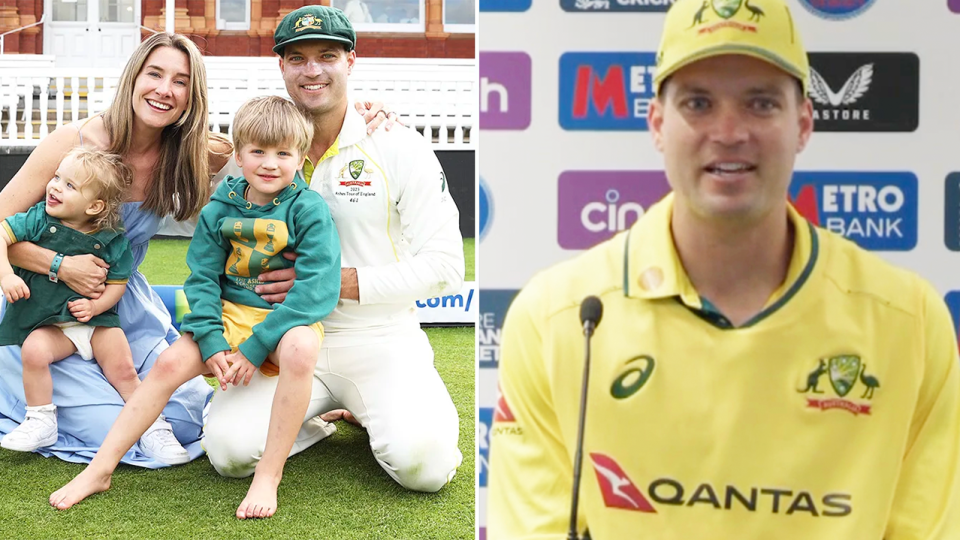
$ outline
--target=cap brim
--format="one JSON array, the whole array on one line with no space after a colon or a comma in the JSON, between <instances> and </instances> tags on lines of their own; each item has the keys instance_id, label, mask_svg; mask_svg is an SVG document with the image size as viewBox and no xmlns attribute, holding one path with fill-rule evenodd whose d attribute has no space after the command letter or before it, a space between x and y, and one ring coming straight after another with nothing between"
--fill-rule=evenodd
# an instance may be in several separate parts
<instances>
[{"instance_id":1,"label":"cap brim","mask_svg":"<svg viewBox=\"0 0 960 540\"><path fill-rule=\"evenodd\" d=\"M775 55L764 49L740 44L728 43L706 48L693 52L665 72L658 72L656 76L655 92L658 94L663 81L671 75L684 67L701 60L724 55L735 54L749 56L769 63L801 81L804 91L806 91L807 85L806 75L779 55Z\"/></svg>"},{"instance_id":2,"label":"cap brim","mask_svg":"<svg viewBox=\"0 0 960 540\"><path fill-rule=\"evenodd\" d=\"M337 36L310 34L300 35L275 46L272 51L281 56L284 48L290 44L296 42L308 40L320 40L333 41L350 45L351 49L349 50L353 50L354 44L351 40Z\"/></svg>"}]
</instances>

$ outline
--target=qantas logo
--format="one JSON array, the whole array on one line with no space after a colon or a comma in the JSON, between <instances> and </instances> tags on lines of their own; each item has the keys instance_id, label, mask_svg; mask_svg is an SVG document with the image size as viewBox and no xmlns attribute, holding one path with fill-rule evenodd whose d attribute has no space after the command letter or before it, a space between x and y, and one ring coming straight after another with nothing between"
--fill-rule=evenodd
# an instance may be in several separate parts
<instances>
[{"instance_id":1,"label":"qantas logo","mask_svg":"<svg viewBox=\"0 0 960 540\"><path fill-rule=\"evenodd\" d=\"M853 104L869 90L873 77L873 63L862 66L853 73L844 84L839 92L834 93L821 75L814 68L810 69L810 96L815 102L836 107Z\"/></svg>"},{"instance_id":2,"label":"qantas logo","mask_svg":"<svg viewBox=\"0 0 960 540\"><path fill-rule=\"evenodd\" d=\"M491 436L505 435L523 435L523 430L521 426L517 425L516 420L505 397L498 387L498 397L496 406L493 412L492 427Z\"/></svg>"},{"instance_id":3,"label":"qantas logo","mask_svg":"<svg viewBox=\"0 0 960 540\"><path fill-rule=\"evenodd\" d=\"M813 517L844 517L853 513L852 495L848 493L828 493L817 499L810 491L752 486L746 488L730 485L716 487L708 482L699 483L691 492L688 487L677 480L665 477L653 479L644 494L611 456L599 453L590 453L600 490L606 507L649 513L659 513L650 501L663 505L682 507L710 506L717 510L735 510L789 515L798 514L808 514Z\"/></svg>"},{"instance_id":4,"label":"qantas logo","mask_svg":"<svg viewBox=\"0 0 960 540\"><path fill-rule=\"evenodd\" d=\"M515 422L515 419L511 410L502 393L498 391L499 395L493 418L493 422Z\"/></svg>"},{"instance_id":5,"label":"qantas logo","mask_svg":"<svg viewBox=\"0 0 960 540\"><path fill-rule=\"evenodd\" d=\"M606 507L619 508L643 512L656 513L655 509L641 493L613 459L608 456L598 453L590 454Z\"/></svg>"}]
</instances>

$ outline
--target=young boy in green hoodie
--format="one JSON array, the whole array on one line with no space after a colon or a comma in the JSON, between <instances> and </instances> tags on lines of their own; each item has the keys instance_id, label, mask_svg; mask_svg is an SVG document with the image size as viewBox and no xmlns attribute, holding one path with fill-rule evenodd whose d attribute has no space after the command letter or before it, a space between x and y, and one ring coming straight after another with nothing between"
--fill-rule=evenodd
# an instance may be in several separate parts
<instances>
[{"instance_id":1,"label":"young boy in green hoodie","mask_svg":"<svg viewBox=\"0 0 960 540\"><path fill-rule=\"evenodd\" d=\"M275 95L248 100L236 113L233 132L236 159L244 176L225 178L202 211L186 259L192 273L183 286L191 311L183 317L181 332L192 334L208 369L214 374L225 392L229 383L247 385L258 368L266 375L279 375L264 456L257 467L251 488L237 515L268 518L276 509L276 486L308 407L323 331L320 321L336 307L340 291L340 246L338 234L324 199L297 176L313 136L313 128L292 102ZM271 305L254 292L260 273L296 265L297 281L282 304ZM281 256L287 250L299 255L294 263Z\"/></svg>"},{"instance_id":2,"label":"young boy in green hoodie","mask_svg":"<svg viewBox=\"0 0 960 540\"><path fill-rule=\"evenodd\" d=\"M265 446L251 485L236 514L238 518L269 517L277 510L277 491L284 465L307 413L323 331L320 321L337 306L341 286L339 237L325 200L297 175L313 136L313 127L291 101L275 96L251 99L242 105L235 117L233 132L236 159L244 176L225 178L202 211L186 257L191 272L183 286L191 311L184 316L180 329L184 335L160 355L153 369L121 413L93 461L78 477L49 497L51 505L64 509L93 493L109 489L111 475L122 456L158 415L176 387L199 374L212 374L218 379L221 391L228 391L228 383L247 385L258 368L267 376L279 373ZM294 266L297 279L282 304L270 304L254 292L260 272ZM247 476L236 471L216 468L223 476ZM298 255L293 263L281 255L290 250Z\"/></svg>"}]
</instances>

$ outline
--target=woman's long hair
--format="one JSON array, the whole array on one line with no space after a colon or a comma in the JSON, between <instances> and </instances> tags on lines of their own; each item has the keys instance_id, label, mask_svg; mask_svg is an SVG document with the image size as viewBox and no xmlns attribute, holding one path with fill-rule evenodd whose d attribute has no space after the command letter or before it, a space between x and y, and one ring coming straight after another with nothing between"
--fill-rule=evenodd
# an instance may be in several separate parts
<instances>
[{"instance_id":1,"label":"woman's long hair","mask_svg":"<svg viewBox=\"0 0 960 540\"><path fill-rule=\"evenodd\" d=\"M104 114L104 123L111 142L109 152L126 156L131 144L134 117L133 106L133 94L136 80L148 56L158 47L166 46L184 52L188 59L190 74L189 94L184 112L177 121L162 130L160 154L149 183L143 208L162 216L173 214L177 222L196 216L209 199L210 187L207 83L203 59L197 46L183 35L158 33L143 41L128 60L120 79L115 99Z\"/></svg>"}]
</instances>

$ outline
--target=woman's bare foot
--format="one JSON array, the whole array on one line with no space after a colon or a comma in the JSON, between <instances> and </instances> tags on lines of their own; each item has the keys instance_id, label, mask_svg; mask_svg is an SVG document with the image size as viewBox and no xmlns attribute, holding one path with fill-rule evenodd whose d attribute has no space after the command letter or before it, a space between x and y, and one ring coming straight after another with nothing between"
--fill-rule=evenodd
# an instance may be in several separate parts
<instances>
[{"instance_id":1,"label":"woman's bare foot","mask_svg":"<svg viewBox=\"0 0 960 540\"><path fill-rule=\"evenodd\" d=\"M264 518L270 517L277 511L277 490L279 483L279 479L267 478L266 475L259 475L255 474L251 485L246 496L237 509L236 516L239 519Z\"/></svg>"},{"instance_id":2,"label":"woman's bare foot","mask_svg":"<svg viewBox=\"0 0 960 540\"><path fill-rule=\"evenodd\" d=\"M111 484L111 474L99 475L93 471L88 467L66 485L52 494L49 499L51 506L61 510L69 508L91 495L108 490Z\"/></svg>"}]
</instances>

